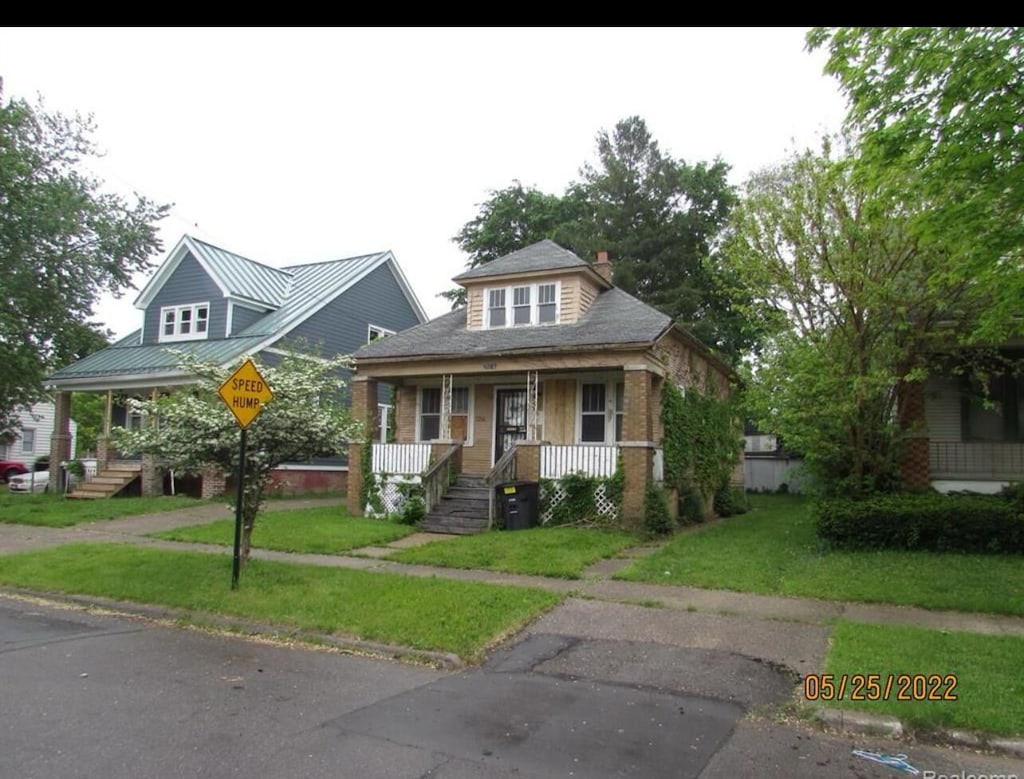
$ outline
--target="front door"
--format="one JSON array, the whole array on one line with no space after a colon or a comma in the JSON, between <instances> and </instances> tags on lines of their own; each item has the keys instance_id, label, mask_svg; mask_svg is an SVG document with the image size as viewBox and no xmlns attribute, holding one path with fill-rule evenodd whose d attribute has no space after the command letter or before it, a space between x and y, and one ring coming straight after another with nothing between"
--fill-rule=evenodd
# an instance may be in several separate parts
<instances>
[{"instance_id":1,"label":"front door","mask_svg":"<svg viewBox=\"0 0 1024 779\"><path fill-rule=\"evenodd\" d=\"M525 389L498 389L496 393L495 433L494 437L495 445L494 461L496 462L505 452L509 450L519 441L526 439L527 427L527 394Z\"/></svg>"}]
</instances>

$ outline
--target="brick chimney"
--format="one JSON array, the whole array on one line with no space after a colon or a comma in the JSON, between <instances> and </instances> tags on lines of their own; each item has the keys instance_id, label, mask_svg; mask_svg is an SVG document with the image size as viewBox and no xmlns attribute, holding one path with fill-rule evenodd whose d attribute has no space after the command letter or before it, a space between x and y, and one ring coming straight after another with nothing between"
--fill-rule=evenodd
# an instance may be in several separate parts
<instances>
[{"instance_id":1,"label":"brick chimney","mask_svg":"<svg viewBox=\"0 0 1024 779\"><path fill-rule=\"evenodd\" d=\"M598 251L596 261L593 266L599 275L611 285L613 282L613 264L608 260L608 251Z\"/></svg>"}]
</instances>

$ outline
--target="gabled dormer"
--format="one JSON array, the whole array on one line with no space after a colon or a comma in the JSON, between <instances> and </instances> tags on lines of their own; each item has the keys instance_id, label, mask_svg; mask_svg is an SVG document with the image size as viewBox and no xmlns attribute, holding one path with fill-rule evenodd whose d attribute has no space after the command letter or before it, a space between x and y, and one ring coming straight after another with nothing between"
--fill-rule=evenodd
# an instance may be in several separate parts
<instances>
[{"instance_id":1,"label":"gabled dormer","mask_svg":"<svg viewBox=\"0 0 1024 779\"><path fill-rule=\"evenodd\" d=\"M151 344L226 338L238 334L281 306L292 274L286 271L261 264L186 235L179 242L140 293L135 302L135 307L144 310L142 343Z\"/></svg>"},{"instance_id":2,"label":"gabled dormer","mask_svg":"<svg viewBox=\"0 0 1024 779\"><path fill-rule=\"evenodd\" d=\"M462 273L453 279L467 290L466 326L468 330L482 330L566 325L574 323L580 319L602 290L612 288L610 266L603 252L594 266L549 240L545 239L494 261Z\"/></svg>"}]
</instances>

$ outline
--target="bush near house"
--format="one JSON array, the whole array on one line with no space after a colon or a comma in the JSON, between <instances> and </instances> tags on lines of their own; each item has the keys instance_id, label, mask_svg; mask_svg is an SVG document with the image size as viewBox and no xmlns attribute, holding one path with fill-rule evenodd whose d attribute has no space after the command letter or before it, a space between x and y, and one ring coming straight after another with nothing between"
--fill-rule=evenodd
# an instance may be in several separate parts
<instances>
[{"instance_id":1,"label":"bush near house","mask_svg":"<svg viewBox=\"0 0 1024 779\"><path fill-rule=\"evenodd\" d=\"M837 548L853 550L888 549L1024 554L1024 518L1017 501L994 496L923 494L878 495L864 499L833 499L820 501L813 507L818 537Z\"/></svg>"}]
</instances>

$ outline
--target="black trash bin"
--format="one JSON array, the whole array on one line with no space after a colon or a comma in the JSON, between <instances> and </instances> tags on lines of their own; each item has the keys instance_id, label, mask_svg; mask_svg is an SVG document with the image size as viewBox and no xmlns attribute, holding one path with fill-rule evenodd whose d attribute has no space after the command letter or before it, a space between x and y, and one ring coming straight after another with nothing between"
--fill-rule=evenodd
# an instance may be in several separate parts
<instances>
[{"instance_id":1,"label":"black trash bin","mask_svg":"<svg viewBox=\"0 0 1024 779\"><path fill-rule=\"evenodd\" d=\"M517 481L504 483L496 486L497 497L501 510L504 528L508 530L528 529L537 525L539 521L539 482Z\"/></svg>"}]
</instances>

